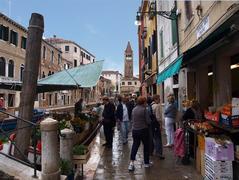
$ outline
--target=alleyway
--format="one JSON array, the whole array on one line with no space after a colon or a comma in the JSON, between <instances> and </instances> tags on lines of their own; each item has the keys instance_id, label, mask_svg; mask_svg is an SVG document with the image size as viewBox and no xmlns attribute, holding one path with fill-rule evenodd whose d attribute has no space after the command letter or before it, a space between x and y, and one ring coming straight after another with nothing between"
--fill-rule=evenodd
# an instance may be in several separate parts
<instances>
[{"instance_id":1,"label":"alleyway","mask_svg":"<svg viewBox=\"0 0 239 180\"><path fill-rule=\"evenodd\" d=\"M136 168L134 172L129 172L128 169L129 158L130 154L130 150L132 143L132 139L130 134L129 144L123 146L119 141L119 134L116 129L114 139L114 144L112 149L105 149L102 155L95 174L94 179L97 180L104 180L102 179L108 180L115 179L119 180L123 179L148 180L182 180L186 179L201 180L201 176L197 173L195 169L192 165L188 166L177 165L174 158L172 150L165 149L165 154L166 160L160 160L153 156L152 162L153 160L153 165L150 169L145 169L142 164L143 160L142 145L139 152L137 158Z\"/></svg>"}]
</instances>

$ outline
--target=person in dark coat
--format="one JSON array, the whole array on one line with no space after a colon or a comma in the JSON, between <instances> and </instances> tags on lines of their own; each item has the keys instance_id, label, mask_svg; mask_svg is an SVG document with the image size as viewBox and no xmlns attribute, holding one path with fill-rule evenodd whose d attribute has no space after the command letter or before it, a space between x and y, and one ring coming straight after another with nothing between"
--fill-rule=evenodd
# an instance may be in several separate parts
<instances>
[{"instance_id":1,"label":"person in dark coat","mask_svg":"<svg viewBox=\"0 0 239 180\"><path fill-rule=\"evenodd\" d=\"M83 99L81 99L83 98L79 99L79 101L75 103L75 117L79 117L82 111L83 107Z\"/></svg>"},{"instance_id":2,"label":"person in dark coat","mask_svg":"<svg viewBox=\"0 0 239 180\"><path fill-rule=\"evenodd\" d=\"M112 148L113 138L113 128L115 125L116 124L115 119L115 105L110 102L108 97L104 97L103 100L104 106L104 110L102 114L103 120L104 136L105 134L106 143L102 145L105 146L109 148Z\"/></svg>"}]
</instances>

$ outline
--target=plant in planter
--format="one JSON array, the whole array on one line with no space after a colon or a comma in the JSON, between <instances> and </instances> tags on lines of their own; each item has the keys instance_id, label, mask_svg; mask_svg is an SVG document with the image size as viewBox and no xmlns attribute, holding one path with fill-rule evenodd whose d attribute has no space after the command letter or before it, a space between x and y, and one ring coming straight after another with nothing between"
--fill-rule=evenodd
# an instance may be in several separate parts
<instances>
[{"instance_id":1,"label":"plant in planter","mask_svg":"<svg viewBox=\"0 0 239 180\"><path fill-rule=\"evenodd\" d=\"M74 173L71 167L71 162L66 160L61 159L60 162L61 173L62 175L66 175L68 180L74 180Z\"/></svg>"},{"instance_id":2,"label":"plant in planter","mask_svg":"<svg viewBox=\"0 0 239 180\"><path fill-rule=\"evenodd\" d=\"M74 164L83 164L87 163L88 159L89 159L90 155L89 151L87 147L83 145L77 145L73 147L73 160Z\"/></svg>"}]
</instances>

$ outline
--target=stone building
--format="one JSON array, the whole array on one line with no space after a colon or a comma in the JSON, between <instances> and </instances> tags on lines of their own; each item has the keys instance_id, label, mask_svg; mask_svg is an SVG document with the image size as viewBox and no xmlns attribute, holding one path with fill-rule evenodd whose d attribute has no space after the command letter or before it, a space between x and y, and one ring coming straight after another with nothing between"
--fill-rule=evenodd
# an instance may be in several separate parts
<instances>
[{"instance_id":1,"label":"stone building","mask_svg":"<svg viewBox=\"0 0 239 180\"><path fill-rule=\"evenodd\" d=\"M49 38L45 40L62 51L62 57L69 60L73 63L73 67L75 67L84 64L88 64L94 62L95 62L95 56L91 53L82 47L78 44L73 41L69 40L62 39L55 36L53 38Z\"/></svg>"},{"instance_id":2,"label":"stone building","mask_svg":"<svg viewBox=\"0 0 239 180\"><path fill-rule=\"evenodd\" d=\"M238 1L178 1L177 4L179 10L178 19L179 40L180 52L183 56L182 68L179 75L179 101L195 98L199 100L203 109L212 106L218 107L231 102L231 97L239 97L239 87L238 83L239 71L239 56L238 52L239 34L238 32L239 28L238 17L239 19L239 6Z\"/></svg>"},{"instance_id":3,"label":"stone building","mask_svg":"<svg viewBox=\"0 0 239 180\"><path fill-rule=\"evenodd\" d=\"M21 82L23 77L23 72L25 61L25 54L27 33L27 29L6 16L0 12L0 82ZM10 111L15 109L19 105L20 101L20 92L15 91L11 90L6 90L0 89L0 96L5 98L5 107L9 109Z\"/></svg>"},{"instance_id":4,"label":"stone building","mask_svg":"<svg viewBox=\"0 0 239 180\"><path fill-rule=\"evenodd\" d=\"M157 21L156 16L150 15L147 13L143 13L145 12L149 12L151 9L156 7L154 1L152 0L142 0L141 3L138 13L140 13L139 20L138 32L139 52L139 75L141 83L141 94L145 96L148 94L152 94L152 95L157 93L157 88L156 81L158 64L157 45Z\"/></svg>"},{"instance_id":5,"label":"stone building","mask_svg":"<svg viewBox=\"0 0 239 180\"><path fill-rule=\"evenodd\" d=\"M140 84L139 79L133 76L133 51L131 47L130 42L128 42L127 47L125 51L124 58L125 56L124 65L124 75L121 81L121 84L120 91L122 95L131 95L136 93L139 92Z\"/></svg>"},{"instance_id":6,"label":"stone building","mask_svg":"<svg viewBox=\"0 0 239 180\"><path fill-rule=\"evenodd\" d=\"M112 83L113 87L113 93L116 94L120 94L120 87L122 75L119 71L109 71L105 70L107 71L102 71L102 76L107 79L110 79Z\"/></svg>"},{"instance_id":7,"label":"stone building","mask_svg":"<svg viewBox=\"0 0 239 180\"><path fill-rule=\"evenodd\" d=\"M176 72L169 77L162 78L162 76L164 76L165 71L169 71L178 60L178 47L177 40L178 42L177 29L177 23L175 17L177 16L172 16L171 15L172 19L168 19L170 17L157 15L157 35L158 39L157 40L158 62L158 69L157 84L159 89L158 90L158 95L159 93L161 98L160 98L162 103L166 102L167 95L172 93L174 94L176 99L178 99L178 75ZM157 11L165 11L169 12L173 11L176 7L175 6L175 2L173 1L163 1L157 0L156 3L156 7Z\"/></svg>"}]
</instances>

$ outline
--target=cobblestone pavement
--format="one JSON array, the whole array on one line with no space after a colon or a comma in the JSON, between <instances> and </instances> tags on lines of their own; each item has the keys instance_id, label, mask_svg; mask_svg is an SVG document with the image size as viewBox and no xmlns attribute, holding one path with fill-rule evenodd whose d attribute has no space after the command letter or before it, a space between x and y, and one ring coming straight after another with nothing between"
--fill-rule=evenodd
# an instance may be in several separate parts
<instances>
[{"instance_id":1,"label":"cobblestone pavement","mask_svg":"<svg viewBox=\"0 0 239 180\"><path fill-rule=\"evenodd\" d=\"M142 144L139 150L138 154L136 158L137 160L134 172L129 172L128 169L129 160L132 141L131 134L130 136L128 144L124 145L120 142L119 132L117 130L115 131L113 147L112 149L105 149L102 155L99 163L94 177L95 180L121 180L125 179L140 180L183 180L187 179L192 180L203 180L199 173L197 173L193 165L185 166L177 164L175 158L171 149L164 149L165 160L160 160L156 157L152 157L151 159L153 162L153 166L149 168L145 169L143 166L143 159Z\"/></svg>"}]
</instances>

